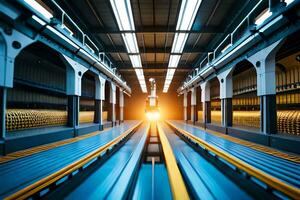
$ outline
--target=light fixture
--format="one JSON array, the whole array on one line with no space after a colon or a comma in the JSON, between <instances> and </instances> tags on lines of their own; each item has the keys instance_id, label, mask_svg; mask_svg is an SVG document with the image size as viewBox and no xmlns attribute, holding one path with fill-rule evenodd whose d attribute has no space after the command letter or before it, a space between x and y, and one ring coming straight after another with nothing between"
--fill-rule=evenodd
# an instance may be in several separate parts
<instances>
[{"instance_id":1,"label":"light fixture","mask_svg":"<svg viewBox=\"0 0 300 200\"><path fill-rule=\"evenodd\" d=\"M171 53L182 53L187 39L188 38L188 34L186 33L175 33L174 39L172 47Z\"/></svg>"},{"instance_id":2,"label":"light fixture","mask_svg":"<svg viewBox=\"0 0 300 200\"><path fill-rule=\"evenodd\" d=\"M179 55L170 55L168 67L171 68L176 68L179 62L181 56Z\"/></svg>"},{"instance_id":3,"label":"light fixture","mask_svg":"<svg viewBox=\"0 0 300 200\"><path fill-rule=\"evenodd\" d=\"M136 68L141 68L142 66L141 60L139 55L130 55L129 57L131 61L133 67Z\"/></svg>"},{"instance_id":4,"label":"light fixture","mask_svg":"<svg viewBox=\"0 0 300 200\"><path fill-rule=\"evenodd\" d=\"M194 21L202 0L182 0L176 28L177 31L184 30L182 31L187 31L191 30ZM182 53L187 40L189 34L187 33L175 33L171 51L172 54L170 55L168 67L169 68L177 68L179 62L181 57L181 55L173 55L176 54L180 54ZM168 70L166 75L166 79L164 85L163 92L165 93L167 92L173 78L174 72L175 74L175 69L172 69L170 72L168 68Z\"/></svg>"},{"instance_id":5,"label":"light fixture","mask_svg":"<svg viewBox=\"0 0 300 200\"><path fill-rule=\"evenodd\" d=\"M140 86L143 93L147 93L147 89L143 72L142 67L141 59L139 53L139 49L135 33L122 33L122 37L126 47L128 53L131 54L136 54L134 55L129 55L129 57L133 67L135 70ZM111 5L117 22L118 26L121 31L134 31L135 29L130 0L110 0Z\"/></svg>"},{"instance_id":6,"label":"light fixture","mask_svg":"<svg viewBox=\"0 0 300 200\"><path fill-rule=\"evenodd\" d=\"M137 46L137 41L136 37L134 33L123 33L122 36L123 39L127 49L128 53L139 53L138 44Z\"/></svg>"},{"instance_id":7,"label":"light fixture","mask_svg":"<svg viewBox=\"0 0 300 200\"><path fill-rule=\"evenodd\" d=\"M190 30L192 26L200 5L201 4L201 0L182 0L180 11L177 23L176 30Z\"/></svg>"},{"instance_id":8,"label":"light fixture","mask_svg":"<svg viewBox=\"0 0 300 200\"><path fill-rule=\"evenodd\" d=\"M268 8L266 9L259 15L255 18L255 23L257 26L261 25L264 21L272 15L272 11L271 13L270 11Z\"/></svg>"},{"instance_id":9,"label":"light fixture","mask_svg":"<svg viewBox=\"0 0 300 200\"><path fill-rule=\"evenodd\" d=\"M132 12L130 0L110 0L114 14L118 24L119 29L122 30L135 30Z\"/></svg>"},{"instance_id":10,"label":"light fixture","mask_svg":"<svg viewBox=\"0 0 300 200\"><path fill-rule=\"evenodd\" d=\"M285 3L288 5L293 2L295 1L293 0L285 0Z\"/></svg>"},{"instance_id":11,"label":"light fixture","mask_svg":"<svg viewBox=\"0 0 300 200\"><path fill-rule=\"evenodd\" d=\"M33 0L24 0L24 2L28 4L31 7L37 11L45 17L45 18L50 19L53 17L52 13L51 13L40 4L37 1Z\"/></svg>"}]
</instances>

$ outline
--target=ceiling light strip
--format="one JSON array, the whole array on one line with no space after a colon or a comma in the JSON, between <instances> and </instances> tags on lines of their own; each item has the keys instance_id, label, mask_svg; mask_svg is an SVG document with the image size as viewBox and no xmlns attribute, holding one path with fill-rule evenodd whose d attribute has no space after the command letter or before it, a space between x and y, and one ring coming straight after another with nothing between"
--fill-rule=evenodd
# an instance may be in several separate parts
<instances>
[{"instance_id":1,"label":"ceiling light strip","mask_svg":"<svg viewBox=\"0 0 300 200\"><path fill-rule=\"evenodd\" d=\"M121 31L133 31L136 29L135 28L132 11L130 0L110 0L110 1L118 26ZM142 68L141 58L140 58L138 45L136 35L135 33L121 33L122 37L126 47L128 53L131 54L137 54L135 55L130 55L129 57L132 64L133 68ZM143 93L147 93L147 89L144 76L143 71L142 69L135 69L135 70L140 86Z\"/></svg>"},{"instance_id":2,"label":"ceiling light strip","mask_svg":"<svg viewBox=\"0 0 300 200\"><path fill-rule=\"evenodd\" d=\"M163 90L163 93L167 93L170 85L172 81L174 74L180 60L181 56L182 55L173 55L176 54L182 54L185 45L189 34L187 33L175 33L175 34L172 46L171 53L169 60L168 70L167 72ZM182 0L178 19L177 23L176 30L180 30L187 31L191 30L194 21L202 0Z\"/></svg>"}]
</instances>

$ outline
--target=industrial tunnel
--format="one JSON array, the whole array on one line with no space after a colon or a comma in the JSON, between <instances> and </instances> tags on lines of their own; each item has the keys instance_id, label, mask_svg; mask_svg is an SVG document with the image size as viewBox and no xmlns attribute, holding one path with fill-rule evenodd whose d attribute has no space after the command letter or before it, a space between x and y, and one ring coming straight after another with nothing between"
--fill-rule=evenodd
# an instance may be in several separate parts
<instances>
[{"instance_id":1,"label":"industrial tunnel","mask_svg":"<svg viewBox=\"0 0 300 200\"><path fill-rule=\"evenodd\" d=\"M0 199L300 199L300 0L162 0L87 0L69 1L47 0L1 0L0 6Z\"/></svg>"}]
</instances>

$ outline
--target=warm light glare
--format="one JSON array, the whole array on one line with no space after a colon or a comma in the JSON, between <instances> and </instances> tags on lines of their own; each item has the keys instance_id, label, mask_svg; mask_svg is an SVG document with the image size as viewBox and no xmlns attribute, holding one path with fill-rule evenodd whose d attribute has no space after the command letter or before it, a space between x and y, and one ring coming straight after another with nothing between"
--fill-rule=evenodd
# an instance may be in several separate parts
<instances>
[{"instance_id":1,"label":"warm light glare","mask_svg":"<svg viewBox=\"0 0 300 200\"><path fill-rule=\"evenodd\" d=\"M151 112L147 112L146 115L147 119L151 121L154 121L159 120L160 116L160 113L158 111L155 111Z\"/></svg>"},{"instance_id":2,"label":"warm light glare","mask_svg":"<svg viewBox=\"0 0 300 200\"><path fill-rule=\"evenodd\" d=\"M26 3L34 9L40 13L45 17L48 19L51 19L53 16L50 12L45 9L44 7L34 0L24 0L25 4Z\"/></svg>"}]
</instances>

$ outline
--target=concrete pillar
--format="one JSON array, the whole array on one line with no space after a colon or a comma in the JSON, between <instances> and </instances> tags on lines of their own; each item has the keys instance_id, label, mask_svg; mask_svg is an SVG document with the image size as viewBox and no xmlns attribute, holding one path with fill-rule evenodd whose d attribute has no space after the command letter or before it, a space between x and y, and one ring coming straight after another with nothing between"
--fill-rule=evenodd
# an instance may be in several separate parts
<instances>
[{"instance_id":1,"label":"concrete pillar","mask_svg":"<svg viewBox=\"0 0 300 200\"><path fill-rule=\"evenodd\" d=\"M203 104L203 121L205 128L207 123L211 123L211 110L210 93L210 84L209 82L205 82L200 85L201 89L201 101Z\"/></svg>"},{"instance_id":2,"label":"concrete pillar","mask_svg":"<svg viewBox=\"0 0 300 200\"><path fill-rule=\"evenodd\" d=\"M187 92L184 93L183 101L184 115L184 121L187 121L188 117L187 119Z\"/></svg>"},{"instance_id":3,"label":"concrete pillar","mask_svg":"<svg viewBox=\"0 0 300 200\"><path fill-rule=\"evenodd\" d=\"M192 88L191 91L191 120L194 125L197 120L197 112L196 97L196 88Z\"/></svg>"},{"instance_id":4,"label":"concrete pillar","mask_svg":"<svg viewBox=\"0 0 300 200\"><path fill-rule=\"evenodd\" d=\"M79 116L80 108L79 101L81 94L81 82L83 74L88 70L86 67L69 57L65 55L61 54L61 56L63 60L66 65L66 77L67 81L66 87L66 91L68 98L68 112L67 110L68 116L68 120L67 125L74 128L74 135L76 138L77 134L77 130L79 125Z\"/></svg>"},{"instance_id":5,"label":"concrete pillar","mask_svg":"<svg viewBox=\"0 0 300 200\"><path fill-rule=\"evenodd\" d=\"M262 133L267 134L275 134L277 131L277 121L276 98L276 78L275 63L275 59L276 53L281 46L284 40L278 40L278 41L267 46L263 49L248 57L247 59L255 66L257 74L257 94L260 98L261 125L260 128Z\"/></svg>"},{"instance_id":6,"label":"concrete pillar","mask_svg":"<svg viewBox=\"0 0 300 200\"><path fill-rule=\"evenodd\" d=\"M221 108L222 126L226 127L231 126L232 126L233 116L232 102L233 90L233 85L232 76L233 68L230 68L218 74L218 76L217 76L220 83L220 90Z\"/></svg>"},{"instance_id":7,"label":"concrete pillar","mask_svg":"<svg viewBox=\"0 0 300 200\"><path fill-rule=\"evenodd\" d=\"M98 123L99 125L99 130L103 130L103 114L102 116L103 110L103 102L105 99L105 78L104 78L100 75L98 75L95 79L96 86L95 87L95 108L94 123Z\"/></svg>"},{"instance_id":8,"label":"concrete pillar","mask_svg":"<svg viewBox=\"0 0 300 200\"><path fill-rule=\"evenodd\" d=\"M124 122L124 94L123 89L120 88L119 92L120 91L119 95L120 93L119 100L119 113L120 111L119 115L120 119L120 123Z\"/></svg>"}]
</instances>

